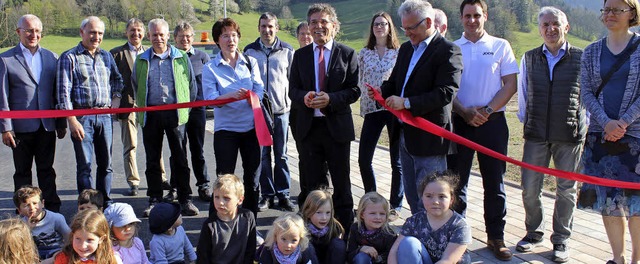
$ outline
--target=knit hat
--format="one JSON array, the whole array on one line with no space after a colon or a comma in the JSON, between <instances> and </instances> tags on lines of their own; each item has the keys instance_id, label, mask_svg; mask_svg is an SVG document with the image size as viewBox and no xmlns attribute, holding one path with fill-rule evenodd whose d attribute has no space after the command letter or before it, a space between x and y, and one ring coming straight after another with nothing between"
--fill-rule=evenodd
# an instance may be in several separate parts
<instances>
[{"instance_id":1,"label":"knit hat","mask_svg":"<svg viewBox=\"0 0 640 264\"><path fill-rule=\"evenodd\" d=\"M116 227L122 227L129 224L134 222L138 223L142 222L136 216L132 206L126 203L113 203L104 210L104 214L110 226L111 227L115 226Z\"/></svg>"},{"instance_id":2,"label":"knit hat","mask_svg":"<svg viewBox=\"0 0 640 264\"><path fill-rule=\"evenodd\" d=\"M181 210L180 205L173 203L168 203L163 202L155 204L155 205L150 212L149 217L149 226L151 233L156 234L161 234L165 232L172 227L181 214Z\"/></svg>"}]
</instances>

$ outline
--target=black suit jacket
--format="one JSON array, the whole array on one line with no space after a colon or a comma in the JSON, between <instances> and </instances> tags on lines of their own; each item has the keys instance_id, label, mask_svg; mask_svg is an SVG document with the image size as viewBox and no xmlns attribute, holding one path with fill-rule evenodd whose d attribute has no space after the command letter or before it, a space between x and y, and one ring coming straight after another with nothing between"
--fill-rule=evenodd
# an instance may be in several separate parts
<instances>
[{"instance_id":1,"label":"black suit jacket","mask_svg":"<svg viewBox=\"0 0 640 264\"><path fill-rule=\"evenodd\" d=\"M408 80L405 88L404 97L408 98L411 106L409 110L413 116L422 117L431 122L452 132L451 112L453 98L459 87L463 65L460 47L445 39L437 32L414 68ZM442 138L407 124L403 124L404 135L407 149L410 154L419 156L442 155L450 153L450 142ZM414 50L410 42L405 42L400 48L396 63L389 79L381 85L382 97L386 98L393 95L400 96L410 61Z\"/></svg>"},{"instance_id":2,"label":"black suit jacket","mask_svg":"<svg viewBox=\"0 0 640 264\"><path fill-rule=\"evenodd\" d=\"M326 119L331 137L338 142L348 142L355 139L354 127L351 112L350 104L356 102L360 95L360 90L358 86L358 70L357 57L354 50L344 45L334 41L327 73L325 80L326 86L325 92L329 93L330 103L325 110ZM314 109L306 107L304 103L304 96L310 91L315 91L315 77L313 45L308 45L296 51L293 58L289 80L290 89L289 96L298 109L296 118L297 123L295 128L299 138L304 139L311 127L314 113Z\"/></svg>"},{"instance_id":3,"label":"black suit jacket","mask_svg":"<svg viewBox=\"0 0 640 264\"><path fill-rule=\"evenodd\" d=\"M130 51L128 42L123 45L113 48L110 52L113 56L119 72L122 76L124 84L124 88L121 93L122 97L120 105L120 108L129 108L134 107L135 103L135 99L131 80L131 76L133 69L134 63L136 58L132 56ZM117 114L120 119L127 119L130 113L124 114ZM145 50L148 48L143 45L142 49ZM141 54L142 52L137 53Z\"/></svg>"}]
</instances>

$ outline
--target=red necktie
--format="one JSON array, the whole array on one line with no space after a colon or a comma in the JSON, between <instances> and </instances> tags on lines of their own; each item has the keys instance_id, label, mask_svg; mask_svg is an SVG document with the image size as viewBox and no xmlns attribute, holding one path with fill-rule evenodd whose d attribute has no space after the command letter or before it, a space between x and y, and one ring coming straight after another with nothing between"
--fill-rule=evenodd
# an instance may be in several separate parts
<instances>
[{"instance_id":1,"label":"red necktie","mask_svg":"<svg viewBox=\"0 0 640 264\"><path fill-rule=\"evenodd\" d=\"M317 75L318 79L318 86L320 91L324 91L325 89L325 78L326 72L324 56L324 46L322 45L318 45L317 47L319 51L318 64L318 71Z\"/></svg>"}]
</instances>

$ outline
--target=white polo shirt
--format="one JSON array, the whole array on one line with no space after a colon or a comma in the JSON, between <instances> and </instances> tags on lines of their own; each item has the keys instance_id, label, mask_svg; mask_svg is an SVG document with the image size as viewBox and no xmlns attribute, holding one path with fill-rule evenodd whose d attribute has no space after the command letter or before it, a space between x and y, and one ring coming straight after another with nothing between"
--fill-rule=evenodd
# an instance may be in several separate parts
<instances>
[{"instance_id":1,"label":"white polo shirt","mask_svg":"<svg viewBox=\"0 0 640 264\"><path fill-rule=\"evenodd\" d=\"M459 90L457 94L457 98L464 107L481 107L487 105L502 87L502 77L507 75L519 73L518 65L511 47L508 41L490 35L485 32L482 38L475 43L470 41L463 36L454 43L460 47L462 52L464 69L462 75ZM498 111L504 111L504 107L495 110Z\"/></svg>"}]
</instances>

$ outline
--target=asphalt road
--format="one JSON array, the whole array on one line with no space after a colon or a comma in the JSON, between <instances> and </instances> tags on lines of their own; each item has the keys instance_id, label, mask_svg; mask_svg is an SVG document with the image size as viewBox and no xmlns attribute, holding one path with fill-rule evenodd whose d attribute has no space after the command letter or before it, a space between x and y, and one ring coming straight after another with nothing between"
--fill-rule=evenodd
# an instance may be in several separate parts
<instances>
[{"instance_id":1,"label":"asphalt road","mask_svg":"<svg viewBox=\"0 0 640 264\"><path fill-rule=\"evenodd\" d=\"M147 218L142 218L142 212L148 205L148 197L146 197L146 179L144 175L145 167L145 153L140 129L138 135L138 148L137 153L138 169L141 176L140 193L137 197L130 197L122 195L129 189L124 174L119 122L113 122L113 159L112 163L113 173L111 198L116 202L125 202L131 204L142 223L139 226L139 236L147 247L152 235L149 230ZM77 192L75 179L76 169L75 155L71 141L68 135L63 139L57 141L56 152L56 159L54 165L57 175L56 181L58 193L62 201L61 212L69 223L77 210ZM14 171L11 149L1 144L0 151L0 218L15 216L15 207L12 200L14 187L12 178ZM193 245L196 246L202 224L208 216L209 204L198 199L194 175L190 181L194 197L193 201L200 211L199 215L191 217L183 217L183 225ZM207 132L205 138L205 144L204 148L209 177L215 177L215 161L213 150L212 120L208 120ZM273 220L284 212L271 209L258 214L258 229L264 236ZM170 151L165 139L163 152L168 175L171 170L168 168ZM291 192L294 203L299 190L299 182L292 180ZM239 158L236 168L236 175L242 176L241 162ZM289 159L292 170L297 170L297 164L291 164L293 162L297 163L297 159ZM33 173L33 184L37 185L34 164ZM92 171L95 176L95 163Z\"/></svg>"}]
</instances>

